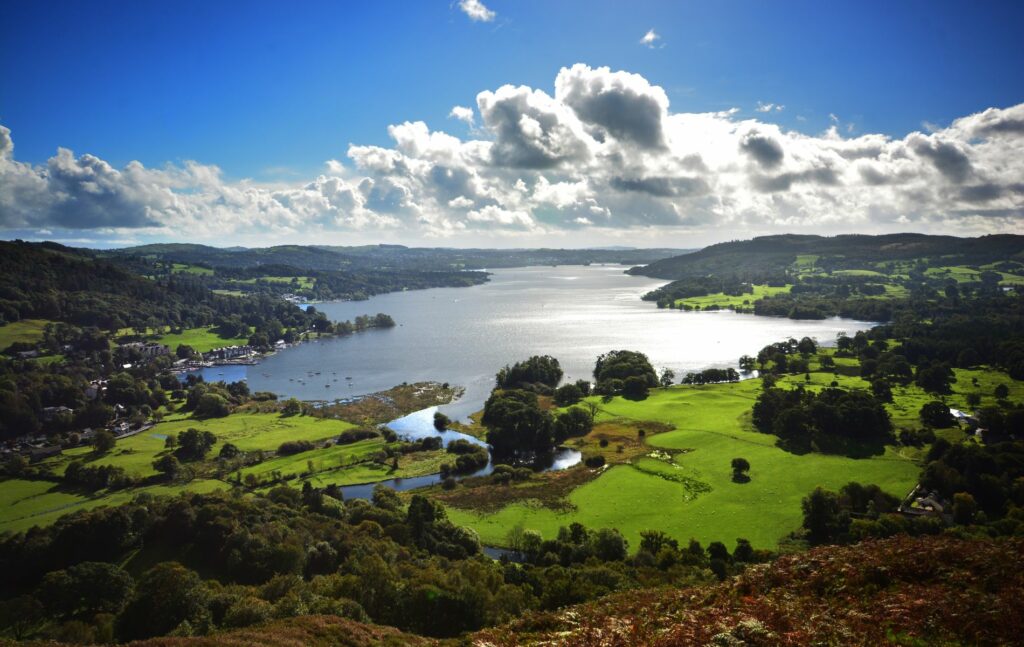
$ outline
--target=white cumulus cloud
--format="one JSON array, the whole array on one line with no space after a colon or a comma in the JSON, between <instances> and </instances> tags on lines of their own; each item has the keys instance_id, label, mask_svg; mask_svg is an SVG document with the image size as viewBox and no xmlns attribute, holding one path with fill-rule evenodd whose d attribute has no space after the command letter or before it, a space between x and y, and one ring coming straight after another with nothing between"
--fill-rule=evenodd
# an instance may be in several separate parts
<instances>
[{"instance_id":1,"label":"white cumulus cloud","mask_svg":"<svg viewBox=\"0 0 1024 647\"><path fill-rule=\"evenodd\" d=\"M661 36L652 28L646 32L639 42L646 47L653 48L657 47L658 41L661 40Z\"/></svg>"},{"instance_id":2,"label":"white cumulus cloud","mask_svg":"<svg viewBox=\"0 0 1024 647\"><path fill-rule=\"evenodd\" d=\"M475 126L475 116L472 108L457 105L453 107L449 113L448 117L456 119L465 123L471 127Z\"/></svg>"},{"instance_id":3,"label":"white cumulus cloud","mask_svg":"<svg viewBox=\"0 0 1024 647\"><path fill-rule=\"evenodd\" d=\"M497 236L537 242L560 236L577 245L629 238L664 245L783 232L828 233L912 230L967 235L1020 231L1024 222L1024 104L986 109L930 131L897 137L876 133L851 136L835 125L821 134L806 134L730 111L701 113L672 110L666 91L641 75L578 64L559 71L552 89L507 85L478 93L475 109L456 107L450 116L475 125L461 138L414 120L389 126L390 145L350 145L345 160L328 160L321 175L305 181L271 184L226 179L218 167L193 161L150 168L133 161L119 169L96 156L59 148L46 163L32 164L18 160L11 131L0 125L0 228L9 231L48 231L81 237L101 232L120 237L228 241L257 232L276 239L451 239L475 245Z\"/></svg>"},{"instance_id":4,"label":"white cumulus cloud","mask_svg":"<svg viewBox=\"0 0 1024 647\"><path fill-rule=\"evenodd\" d=\"M459 0L459 7L472 21L486 22L490 22L495 19L496 13L488 8L479 0Z\"/></svg>"}]
</instances>

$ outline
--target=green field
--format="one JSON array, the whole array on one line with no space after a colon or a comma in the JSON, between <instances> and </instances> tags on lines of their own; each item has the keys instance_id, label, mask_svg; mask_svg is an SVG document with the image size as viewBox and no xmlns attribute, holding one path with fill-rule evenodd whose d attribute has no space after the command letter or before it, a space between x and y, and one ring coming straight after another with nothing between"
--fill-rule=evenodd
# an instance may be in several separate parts
<instances>
[{"instance_id":1,"label":"green field","mask_svg":"<svg viewBox=\"0 0 1024 647\"><path fill-rule=\"evenodd\" d=\"M831 385L833 381L837 382L838 386L845 389L859 388L864 389L870 388L870 383L861 377L841 374L834 375L826 372L810 372L811 381L807 381L804 374L782 376L778 381L778 387L787 389L802 386L814 391Z\"/></svg>"},{"instance_id":2,"label":"green field","mask_svg":"<svg viewBox=\"0 0 1024 647\"><path fill-rule=\"evenodd\" d=\"M676 300L677 307L684 305L701 309L705 309L713 305L722 308L751 307L755 301L764 297L789 292L791 285L776 287L764 285L754 285L752 293L735 296L722 293L711 294L700 297L692 297Z\"/></svg>"},{"instance_id":3,"label":"green field","mask_svg":"<svg viewBox=\"0 0 1024 647\"><path fill-rule=\"evenodd\" d=\"M1014 401L1024 400L1024 382L1014 380L1000 371L979 368L970 370L966 369L953 369L956 380L951 386L952 393L944 396L930 395L914 384L893 387L895 403L887 405L895 428L917 429L921 427L919 412L922 406L928 402L941 399L952 408L967 411L972 409L967 402L967 394L976 392L981 398L981 407L997 405L997 401L993 393L997 385L1004 384L1009 388L1009 400ZM973 379L978 381L977 387L973 383Z\"/></svg>"},{"instance_id":4,"label":"green field","mask_svg":"<svg viewBox=\"0 0 1024 647\"><path fill-rule=\"evenodd\" d=\"M120 467L130 474L144 477L156 474L151 463L165 450L164 443L167 435L180 433L189 427L212 432L218 438L209 455L214 457L224 443L231 442L243 451L263 451L274 452L283 442L291 440L304 440L315 442L333 438L355 425L342 421L301 416L284 417L278 414L246 414L242 413L216 419L202 420L183 418L163 422L142 433L119 440L113 450L97 457L90 447L76 447L42 463L60 475L71 460L80 459L91 465L112 465ZM311 457L316 452L307 452ZM274 461L267 461L264 466Z\"/></svg>"},{"instance_id":5,"label":"green field","mask_svg":"<svg viewBox=\"0 0 1024 647\"><path fill-rule=\"evenodd\" d=\"M30 361L37 364L45 366L51 364L59 363L65 361L65 356L61 354L54 355L46 355L30 359Z\"/></svg>"},{"instance_id":6,"label":"green field","mask_svg":"<svg viewBox=\"0 0 1024 647\"><path fill-rule=\"evenodd\" d=\"M336 445L290 456L276 457L240 471L243 477L251 473L263 479L276 470L284 477L294 476L299 478L287 480L288 484L299 488L307 481L319 489L333 484L341 486L370 483L399 478L411 478L440 472L442 462L452 462L452 456L443 450L415 452L400 456L398 468L372 461L373 455L384 449L387 443L381 438L374 438L347 445Z\"/></svg>"},{"instance_id":7,"label":"green field","mask_svg":"<svg viewBox=\"0 0 1024 647\"><path fill-rule=\"evenodd\" d=\"M801 500L817 485L835 490L850 481L877 484L896 496L904 496L916 482L920 467L888 447L883 455L864 459L819 454L795 455L775 447L775 437L752 431L748 414L760 386L760 379L738 383L706 386L679 386L666 390L655 390L647 400L637 402L616 398L601 407L598 421L619 418L665 422L675 426L675 430L647 438L649 446L666 449L675 456L646 457L629 464L608 468L597 478L573 491L567 498L576 510L564 514L538 505L514 504L488 515L449 507L449 517L456 523L474 528L485 543L503 545L509 529L517 525L540 531L545 537L553 537L560 526L578 521L589 527L617 527L636 548L641 530L659 528L684 541L692 537L704 543L718 539L731 546L741 536L759 547L774 548L778 541L801 524ZM746 458L752 465L750 483L738 484L731 481L730 460L736 457Z\"/></svg>"},{"instance_id":8,"label":"green field","mask_svg":"<svg viewBox=\"0 0 1024 647\"><path fill-rule=\"evenodd\" d=\"M51 322L47 320L37 319L27 319L6 324L0 327L0 351L4 350L15 343L35 343L39 341L43 338L45 326Z\"/></svg>"},{"instance_id":9,"label":"green field","mask_svg":"<svg viewBox=\"0 0 1024 647\"><path fill-rule=\"evenodd\" d=\"M244 451L275 451L281 443L290 440L320 441L334 437L353 426L346 422L302 416L284 417L277 414L234 414L229 417L202 421L178 416L138 435L118 440L114 450L98 456L89 446L77 447L40 464L60 476L72 460L81 460L90 465L115 465L136 476L147 477L156 474L151 466L155 458L165 452L165 437L192 427L213 432L218 438L208 457L215 457L223 443L231 442ZM229 487L227 483L214 480L197 480L183 484L150 486L119 491L90 494L64 488L53 482L20 480L4 480L0 486L0 532L7 530L20 531L35 525L50 524L63 514L82 509L126 503L139 493L170 494L185 491L205 492ZM377 450L384 444L382 440L371 441L268 461L257 467L270 466L279 461L290 461L305 468L306 460L315 456L318 462L328 461L332 451L360 458Z\"/></svg>"},{"instance_id":10,"label":"green field","mask_svg":"<svg viewBox=\"0 0 1024 647\"><path fill-rule=\"evenodd\" d=\"M234 283L249 284L255 284L258 282L262 282L280 284L291 284L293 280L297 280L297 288L306 290L314 288L315 283L315 278L306 276L300 276L296 277L290 276L264 276L262 277L247 279L237 279L233 280Z\"/></svg>"},{"instance_id":11,"label":"green field","mask_svg":"<svg viewBox=\"0 0 1024 647\"><path fill-rule=\"evenodd\" d=\"M842 270L836 270L832 272L832 276L847 276L870 277L885 277L883 273L877 271L860 269L846 269Z\"/></svg>"},{"instance_id":12,"label":"green field","mask_svg":"<svg viewBox=\"0 0 1024 647\"><path fill-rule=\"evenodd\" d=\"M961 266L948 266L944 267L934 267L928 268L925 272L926 275L933 278L947 278L952 279L958 282L976 282L980 280L981 271L969 267ZM995 272L1001 276L1000 283L1006 285L1024 285L1024 276L1016 274L1003 272Z\"/></svg>"},{"instance_id":13,"label":"green field","mask_svg":"<svg viewBox=\"0 0 1024 647\"><path fill-rule=\"evenodd\" d=\"M49 525L65 514L105 506L115 506L129 502L138 494L147 493L153 495L172 495L188 491L203 493L228 488L227 484L212 480L197 480L181 485L160 485L108 493L101 493L91 496L62 489L59 485L48 481L33 481L17 479L11 479L0 482L0 509L3 513L0 517L0 533L7 531L16 532L23 531L35 526Z\"/></svg>"},{"instance_id":14,"label":"green field","mask_svg":"<svg viewBox=\"0 0 1024 647\"><path fill-rule=\"evenodd\" d=\"M884 295L880 295L872 298L906 298L909 294L907 288L901 285L896 285L889 283L882 284L886 291Z\"/></svg>"},{"instance_id":15,"label":"green field","mask_svg":"<svg viewBox=\"0 0 1024 647\"><path fill-rule=\"evenodd\" d=\"M244 345L248 343L248 339L243 337L233 338L222 338L212 329L200 328L184 329L182 333L158 335L157 341L168 346L172 352L181 344L189 345L198 352L206 352L216 348L235 345Z\"/></svg>"},{"instance_id":16,"label":"green field","mask_svg":"<svg viewBox=\"0 0 1024 647\"><path fill-rule=\"evenodd\" d=\"M184 273L210 276L214 274L214 270L213 269L180 263L173 263L171 270L172 273Z\"/></svg>"},{"instance_id":17,"label":"green field","mask_svg":"<svg viewBox=\"0 0 1024 647\"><path fill-rule=\"evenodd\" d=\"M183 430L192 427L210 431L218 437L218 443L231 442L244 451L275 451L283 442L294 440L321 441L335 437L344 431L354 428L353 424L344 421L303 416L283 416L275 414L237 414L224 418L201 421L189 420L164 423L153 429L162 433L178 433Z\"/></svg>"},{"instance_id":18,"label":"green field","mask_svg":"<svg viewBox=\"0 0 1024 647\"><path fill-rule=\"evenodd\" d=\"M346 445L335 445L331 447L304 452L289 456L276 457L241 470L242 475L253 474L262 477L279 470L283 476L297 475L308 470L311 462L314 472L332 471L367 459L384 448L386 442L381 438L373 438ZM328 482L336 482L329 478Z\"/></svg>"}]
</instances>

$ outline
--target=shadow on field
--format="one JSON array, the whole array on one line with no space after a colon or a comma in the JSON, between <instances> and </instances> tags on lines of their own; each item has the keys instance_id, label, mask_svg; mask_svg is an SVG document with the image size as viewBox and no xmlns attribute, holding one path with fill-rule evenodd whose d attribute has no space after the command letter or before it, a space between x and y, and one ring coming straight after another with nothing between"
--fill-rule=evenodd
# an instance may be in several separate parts
<instances>
[{"instance_id":1,"label":"shadow on field","mask_svg":"<svg viewBox=\"0 0 1024 647\"><path fill-rule=\"evenodd\" d=\"M886 442L884 438L870 439L853 439L840 436L818 435L814 437L789 438L777 440L776 446L792 454L802 455L814 452L833 455L839 455L856 459L884 455Z\"/></svg>"}]
</instances>

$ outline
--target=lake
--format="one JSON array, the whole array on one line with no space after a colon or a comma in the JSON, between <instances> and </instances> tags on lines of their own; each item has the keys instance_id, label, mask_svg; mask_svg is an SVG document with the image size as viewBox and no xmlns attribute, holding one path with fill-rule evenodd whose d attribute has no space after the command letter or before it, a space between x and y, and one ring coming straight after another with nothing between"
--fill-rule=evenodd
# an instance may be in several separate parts
<instances>
[{"instance_id":1,"label":"lake","mask_svg":"<svg viewBox=\"0 0 1024 647\"><path fill-rule=\"evenodd\" d=\"M678 376L708 367L735 367L739 357L786 338L809 336L829 345L840 331L849 334L872 327L873 323L836 318L817 321L802 321L735 313L662 310L639 297L666 281L626 275L622 266L563 266L495 269L488 284L464 288L440 288L387 294L356 302L330 302L315 305L333 320L350 320L361 314L387 313L397 321L397 327L301 344L273 355L256 366L229 366L204 369L205 379L233 381L246 377L252 391L269 391L306 400L345 398L385 390L401 383L432 380L462 386L467 390L461 400L440 408L452 419L462 419L480 409L493 385L495 373L506 364L537 354L549 354L559 359L567 380L590 379L596 357L609 350L626 349L645 352L656 369L671 368Z\"/></svg>"}]
</instances>

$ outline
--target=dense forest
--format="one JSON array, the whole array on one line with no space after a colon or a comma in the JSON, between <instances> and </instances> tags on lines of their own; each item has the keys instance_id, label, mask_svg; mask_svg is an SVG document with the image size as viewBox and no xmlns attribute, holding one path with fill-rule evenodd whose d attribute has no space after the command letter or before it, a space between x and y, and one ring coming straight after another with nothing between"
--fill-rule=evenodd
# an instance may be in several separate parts
<instances>
[{"instance_id":1,"label":"dense forest","mask_svg":"<svg viewBox=\"0 0 1024 647\"><path fill-rule=\"evenodd\" d=\"M224 318L237 317L249 320L251 325L274 318L286 326L289 319L307 319L307 314L295 306L271 297L242 300L215 294L190 273L175 273L154 280L116 262L96 257L94 253L49 243L0 242L0 274L6 278L0 289L0 320L6 323L26 319L44 319L113 332L123 328L169 325L179 327L193 327L218 324Z\"/></svg>"},{"instance_id":2,"label":"dense forest","mask_svg":"<svg viewBox=\"0 0 1024 647\"><path fill-rule=\"evenodd\" d=\"M390 489L379 487L371 500L342 501L322 492L280 487L256 498L221 495L191 495L171 499L140 496L128 505L65 517L52 527L0 538L0 566L5 574L0 618L20 637L47 625L47 635L67 641L129 640L169 634L184 636L259 624L272 619L322 613L386 625L429 636L451 636L510 620L528 610L553 610L627 588L708 581L770 556L741 544L734 552L722 546L682 545L654 531L634 553L615 529L590 530L574 523L549 541L528 533L523 538L525 561L520 564L483 557L474 533L448 523L443 507L419 495L404 503ZM175 561L152 564L154 559L173 554Z\"/></svg>"}]
</instances>

